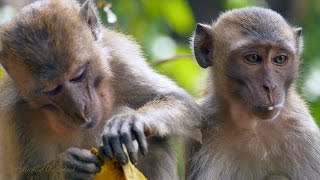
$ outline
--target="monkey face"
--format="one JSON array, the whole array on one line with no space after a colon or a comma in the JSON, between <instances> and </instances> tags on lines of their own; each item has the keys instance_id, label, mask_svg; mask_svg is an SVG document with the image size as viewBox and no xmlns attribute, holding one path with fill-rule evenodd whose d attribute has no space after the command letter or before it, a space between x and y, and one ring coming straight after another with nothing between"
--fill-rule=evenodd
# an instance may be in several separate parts
<instances>
[{"instance_id":1,"label":"monkey face","mask_svg":"<svg viewBox=\"0 0 320 180\"><path fill-rule=\"evenodd\" d=\"M67 126L76 127L90 128L97 124L105 110L100 101L104 101L104 104L108 103L106 99L107 95L99 89L103 77L107 77L102 61L103 55L99 47L99 32L100 24L95 12L91 9L86 7L79 9L70 4L66 9L67 13L61 13L58 11L52 11L56 6L60 6L58 1L54 1L38 10L37 5L24 9L16 19L4 25L1 34L2 51L1 63L15 83L21 95L31 108L52 112L59 116L58 120Z\"/></svg>"},{"instance_id":2,"label":"monkey face","mask_svg":"<svg viewBox=\"0 0 320 180\"><path fill-rule=\"evenodd\" d=\"M103 108L101 105L102 98L100 98L101 94L99 87L102 80L99 75L92 71L94 64L89 62L82 63L84 64L79 64L73 72L64 74L52 80L42 79L30 73L26 70L17 72L11 69L7 69L11 77L15 82L22 96L29 105L33 108L49 112L49 114L53 114L60 118L54 118L58 121L68 127L75 128L79 127L88 128L94 127L98 123L102 116ZM22 64L20 68L25 70L24 66Z\"/></svg>"},{"instance_id":3,"label":"monkey face","mask_svg":"<svg viewBox=\"0 0 320 180\"><path fill-rule=\"evenodd\" d=\"M95 81L90 62L85 64L80 66L74 73L71 73L71 76L60 83L47 86L41 89L39 93L45 98L48 103L43 105L43 109L44 108L51 111L58 111L63 112L65 116L69 118L71 123L74 125L83 127L84 128L90 128L94 126L101 117L101 105L98 96L97 90L94 86L94 81Z\"/></svg>"},{"instance_id":4,"label":"monkey face","mask_svg":"<svg viewBox=\"0 0 320 180\"><path fill-rule=\"evenodd\" d=\"M193 48L195 57L199 65L204 68L210 67L212 70L213 88L217 95L226 100L231 107L233 103L242 104L245 108L241 107L241 112L245 110L259 119L275 119L286 104L285 100L287 93L293 83L298 71L298 61L301 50L302 38L301 39L302 28L291 28L285 20L278 14L270 10L264 10L260 8L244 8L223 14L212 26L200 24L197 25L193 40Z\"/></svg>"},{"instance_id":5,"label":"monkey face","mask_svg":"<svg viewBox=\"0 0 320 180\"><path fill-rule=\"evenodd\" d=\"M193 49L195 57L199 65L204 68L208 67L212 68L213 89L218 98L222 99L228 103L230 110L236 112L233 114L244 114L243 119L274 119L280 114L281 110L286 104L285 100L288 92L291 87L297 75L302 42L301 34L302 32L301 28L291 28L285 20L278 14L272 11L259 8L245 8L223 14L212 26L200 24L197 25L193 39ZM240 119L238 115L234 119ZM237 103L237 106L232 105ZM233 106L237 108L232 109Z\"/></svg>"},{"instance_id":6,"label":"monkey face","mask_svg":"<svg viewBox=\"0 0 320 180\"><path fill-rule=\"evenodd\" d=\"M295 76L296 64L295 59L294 50L287 46L286 46L266 40L262 40L260 43L254 42L254 44L248 43L240 45L242 47L236 49L231 52L230 59L227 61L226 68L227 81L232 90L230 95L238 99L246 105L253 114L261 119L273 119L277 117L285 104L286 93L293 81Z\"/></svg>"},{"instance_id":7,"label":"monkey face","mask_svg":"<svg viewBox=\"0 0 320 180\"><path fill-rule=\"evenodd\" d=\"M105 107L101 105L101 100L104 104L108 104L110 99L106 98L105 93L100 90L102 79L106 74L102 72L103 68L99 62L101 62L101 58L94 48L90 49L82 49L75 58L69 57L65 59L66 63L53 62L50 60L39 63L35 63L31 65L23 62L28 60L21 56L17 58L7 58L8 61L3 64L6 70L15 83L21 95L31 108L43 110L60 118L51 118L68 127L75 128L81 127L86 128L94 127L100 120ZM47 57L59 55L54 51L47 51ZM73 51L78 52L76 44ZM70 52L64 52L67 54ZM64 58L62 55L60 58Z\"/></svg>"}]
</instances>

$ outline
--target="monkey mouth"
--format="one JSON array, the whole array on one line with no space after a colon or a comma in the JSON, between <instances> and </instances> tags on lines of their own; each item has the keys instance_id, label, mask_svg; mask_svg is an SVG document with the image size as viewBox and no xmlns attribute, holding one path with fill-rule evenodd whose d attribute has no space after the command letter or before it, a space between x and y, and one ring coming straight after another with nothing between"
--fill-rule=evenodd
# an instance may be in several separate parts
<instances>
[{"instance_id":1,"label":"monkey mouth","mask_svg":"<svg viewBox=\"0 0 320 180\"><path fill-rule=\"evenodd\" d=\"M255 106L253 107L253 111L254 115L260 119L265 120L272 120L276 119L279 115L283 107L283 103L284 102L272 105L263 105Z\"/></svg>"},{"instance_id":2,"label":"monkey mouth","mask_svg":"<svg viewBox=\"0 0 320 180\"><path fill-rule=\"evenodd\" d=\"M97 121L97 117L95 116L91 118L88 118L85 123L81 125L81 128L88 129L92 128L96 125Z\"/></svg>"},{"instance_id":3,"label":"monkey mouth","mask_svg":"<svg viewBox=\"0 0 320 180\"><path fill-rule=\"evenodd\" d=\"M283 108L283 103L277 103L279 104L264 105L260 105L254 106L254 109L258 111L271 111Z\"/></svg>"}]
</instances>

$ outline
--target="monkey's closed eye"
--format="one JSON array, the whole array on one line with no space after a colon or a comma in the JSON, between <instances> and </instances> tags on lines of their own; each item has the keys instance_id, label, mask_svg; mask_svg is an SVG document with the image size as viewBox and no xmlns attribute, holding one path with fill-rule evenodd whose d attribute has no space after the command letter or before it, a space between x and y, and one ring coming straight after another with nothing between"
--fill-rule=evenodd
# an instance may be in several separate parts
<instances>
[{"instance_id":1,"label":"monkey's closed eye","mask_svg":"<svg viewBox=\"0 0 320 180\"><path fill-rule=\"evenodd\" d=\"M79 82L84 78L86 74L87 68L85 68L85 70L84 68L82 72L81 70L81 73L77 76L76 77L71 79L70 82Z\"/></svg>"},{"instance_id":2,"label":"monkey's closed eye","mask_svg":"<svg viewBox=\"0 0 320 180\"><path fill-rule=\"evenodd\" d=\"M287 56L283 55L279 55L281 56L278 56L274 58L273 58L272 62L276 65L280 65L278 66L284 65L287 61L288 57L287 59Z\"/></svg>"},{"instance_id":3,"label":"monkey's closed eye","mask_svg":"<svg viewBox=\"0 0 320 180\"><path fill-rule=\"evenodd\" d=\"M47 95L52 96L59 94L62 90L62 85L57 85L56 87L50 90L44 90L43 93Z\"/></svg>"},{"instance_id":4,"label":"monkey's closed eye","mask_svg":"<svg viewBox=\"0 0 320 180\"><path fill-rule=\"evenodd\" d=\"M247 55L244 57L247 63L250 64L259 64L263 61L262 60L261 56L260 56L256 54L250 54L248 55Z\"/></svg>"}]
</instances>

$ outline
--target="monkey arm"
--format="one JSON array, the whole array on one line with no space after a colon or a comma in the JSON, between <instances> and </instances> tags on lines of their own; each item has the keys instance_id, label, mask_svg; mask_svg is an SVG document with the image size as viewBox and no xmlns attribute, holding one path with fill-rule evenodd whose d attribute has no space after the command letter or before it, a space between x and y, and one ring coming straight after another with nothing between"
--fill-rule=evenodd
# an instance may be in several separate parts
<instances>
[{"instance_id":1,"label":"monkey arm","mask_svg":"<svg viewBox=\"0 0 320 180\"><path fill-rule=\"evenodd\" d=\"M111 47L106 57L113 57L107 60L113 77L112 86L115 98L114 107L122 107L120 111L116 111L112 117L107 120L103 134L104 153L111 158L115 154L124 165L128 161L123 152L122 144L126 145L130 159L134 164L137 160L137 156L136 151L133 147L132 139L137 139L141 153L145 153L147 148L146 136L150 136L169 137L174 136L191 137L197 140L201 140L201 135L199 127L201 117L199 107L188 94L167 78L154 72L151 67L149 67L140 53L139 47L127 37L111 31L105 30L104 41L106 47Z\"/></svg>"},{"instance_id":2,"label":"monkey arm","mask_svg":"<svg viewBox=\"0 0 320 180\"><path fill-rule=\"evenodd\" d=\"M126 102L124 107L108 120L107 121L104 129L103 142L106 156L111 157L115 154L124 165L128 161L122 149L122 144L125 144L130 158L133 163L137 163L137 151L133 145L132 139L136 139L142 154L146 154L147 148L146 136L152 136L169 137L176 136L191 137L201 142L201 134L197 123L200 121L200 112L196 103L181 89L176 86L170 81L159 75L158 80L168 81L163 83L147 82L140 83L142 82L135 79L126 83L138 82L135 86L122 83L122 87L128 86L117 91L118 93L129 88L137 88L138 90L131 89L131 92L122 92L122 94L114 97L119 97L126 98ZM167 87L158 87L161 86L169 86Z\"/></svg>"},{"instance_id":3,"label":"monkey arm","mask_svg":"<svg viewBox=\"0 0 320 180\"><path fill-rule=\"evenodd\" d=\"M134 146L132 139L136 139L138 143L140 151L145 155L147 152L147 145L146 136L153 136L168 137L176 135L185 137L190 136L199 141L201 140L201 135L196 126L184 121L190 119L198 113L193 110L198 108L193 108L191 103L185 102L185 97L181 97L180 95L170 94L164 94L158 96L141 107L136 109L137 110L127 107L120 107L116 112L106 123L103 134L104 154L111 158L113 154L116 155L122 164L126 164L128 160L122 148L123 143L126 147L131 161L135 164L137 161L137 150Z\"/></svg>"},{"instance_id":4,"label":"monkey arm","mask_svg":"<svg viewBox=\"0 0 320 180\"><path fill-rule=\"evenodd\" d=\"M170 136L174 135L194 138L196 140L201 141L201 134L196 123L200 118L200 114L198 111L197 105L187 96L180 93L170 93L158 95L155 99L148 102L136 111L143 116L146 124L148 124L147 134L159 136Z\"/></svg>"},{"instance_id":5,"label":"monkey arm","mask_svg":"<svg viewBox=\"0 0 320 180\"><path fill-rule=\"evenodd\" d=\"M197 140L201 140L201 135L199 126L201 118L201 113L198 106L190 96L185 91L178 87L170 80L152 71L152 69L145 64L139 64L141 67L135 67L131 64L130 66L124 65L120 68L129 67L133 69L127 70L124 69L120 72L127 72L127 75L115 76L118 78L115 90L119 94L114 97L120 97L122 98L115 101L120 104L124 104L133 110L143 118L144 123L147 124L145 131L147 135L166 136L176 136L191 137ZM130 71L133 74L129 74Z\"/></svg>"},{"instance_id":6,"label":"monkey arm","mask_svg":"<svg viewBox=\"0 0 320 180\"><path fill-rule=\"evenodd\" d=\"M192 98L181 88L180 88L173 82L166 77L155 72L146 62L141 53L140 47L128 37L122 34L105 29L104 34L104 42L106 47L111 47L109 52L112 59L109 59L109 65L114 78L112 87L113 87L117 98L115 103L128 106L144 117L145 121L151 127L150 132L152 135L165 136L174 135L191 137L197 140L201 140L201 134L199 128L201 117L201 113L198 106Z\"/></svg>"}]
</instances>

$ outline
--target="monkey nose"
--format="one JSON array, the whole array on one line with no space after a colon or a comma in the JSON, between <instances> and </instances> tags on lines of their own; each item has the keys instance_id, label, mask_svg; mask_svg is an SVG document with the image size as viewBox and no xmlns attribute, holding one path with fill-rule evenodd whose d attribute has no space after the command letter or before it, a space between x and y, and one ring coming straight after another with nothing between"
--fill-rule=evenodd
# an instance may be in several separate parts
<instances>
[{"instance_id":1,"label":"monkey nose","mask_svg":"<svg viewBox=\"0 0 320 180\"><path fill-rule=\"evenodd\" d=\"M80 112L82 113L77 113L76 118L81 125L81 129L82 128L88 129L91 128L96 124L97 118L91 114L90 113Z\"/></svg>"},{"instance_id":2,"label":"monkey nose","mask_svg":"<svg viewBox=\"0 0 320 180\"><path fill-rule=\"evenodd\" d=\"M91 116L91 114L89 110L85 104L84 106L81 107L83 108L75 109L74 115L75 117L76 118L83 122L88 122Z\"/></svg>"},{"instance_id":3,"label":"monkey nose","mask_svg":"<svg viewBox=\"0 0 320 180\"><path fill-rule=\"evenodd\" d=\"M76 112L72 113L72 118L81 123L85 123L89 121L89 118L85 116L86 115L82 112Z\"/></svg>"},{"instance_id":4,"label":"monkey nose","mask_svg":"<svg viewBox=\"0 0 320 180\"><path fill-rule=\"evenodd\" d=\"M262 85L264 90L268 93L272 93L276 87L276 85L275 84L271 84L267 83L263 85Z\"/></svg>"},{"instance_id":5,"label":"monkey nose","mask_svg":"<svg viewBox=\"0 0 320 180\"><path fill-rule=\"evenodd\" d=\"M267 83L263 85L263 88L267 94L268 98L271 103L273 103L273 96L272 94L274 90L276 87L276 85L268 83ZM272 107L268 107L269 112L270 111L274 109Z\"/></svg>"}]
</instances>

